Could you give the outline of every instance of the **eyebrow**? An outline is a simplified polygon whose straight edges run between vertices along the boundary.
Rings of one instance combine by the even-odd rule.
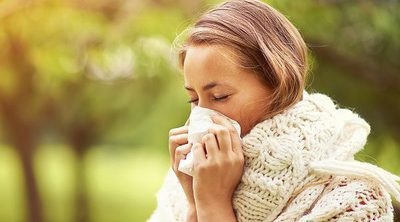
[[[212,81],[214,82],[211,82],[205,85],[205,87],[204,85],[202,89],[205,91],[210,89],[218,85],[223,85],[223,84],[216,81]],[[187,86],[184,87],[184,88],[190,91],[194,91],[195,90]]]

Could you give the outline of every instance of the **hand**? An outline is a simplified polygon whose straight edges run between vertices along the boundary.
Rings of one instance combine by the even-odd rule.
[[[202,143],[197,143],[193,145],[194,151],[193,188],[196,205],[198,220],[213,221],[235,221],[232,205],[232,196],[240,180],[243,173],[244,163],[244,158],[242,148],[242,144],[238,133],[232,124],[225,117],[217,115],[212,117],[214,123],[207,134],[202,138]]]
[[[183,189],[189,204],[189,206],[195,208],[195,202],[193,192],[193,181],[192,177],[178,170],[180,160],[185,158],[186,154],[188,154],[192,148],[192,144],[188,144],[188,127],[189,121],[188,119],[184,126],[178,128],[174,128],[169,131],[169,146],[170,158],[171,166],[175,173]]]

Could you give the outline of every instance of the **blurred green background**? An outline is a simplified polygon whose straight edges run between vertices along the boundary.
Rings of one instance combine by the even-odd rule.
[[[37,222],[47,221],[106,222],[146,221],[156,206],[156,194],[169,167],[168,146],[168,130],[184,125],[190,110],[183,84],[171,46],[174,39],[204,11],[220,1],[204,0],[31,0],[0,0],[0,222],[28,221]],[[400,176],[400,2],[395,0],[367,1],[320,0],[277,0],[267,2],[287,16],[302,33],[310,49],[311,68],[308,90],[328,94],[343,106],[357,112],[371,124],[372,131],[365,149],[356,155],[358,159],[376,164]]]

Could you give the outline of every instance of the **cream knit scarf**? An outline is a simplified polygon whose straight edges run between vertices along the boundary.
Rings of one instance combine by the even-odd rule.
[[[364,148],[370,129],[369,124],[355,113],[347,109],[338,108],[332,100],[326,95],[318,93],[310,94],[304,91],[302,100],[283,112],[259,123],[246,135],[242,139],[245,158],[245,164],[243,176],[233,196],[233,206],[238,221],[325,221],[332,220],[361,221],[369,221],[374,218],[380,221],[393,221],[393,209],[389,193],[400,203],[400,186],[396,181],[400,178],[374,165],[354,160],[354,154]],[[148,221],[184,221],[187,210],[187,203],[182,189],[173,171],[170,168],[161,188],[157,194],[157,207]]]

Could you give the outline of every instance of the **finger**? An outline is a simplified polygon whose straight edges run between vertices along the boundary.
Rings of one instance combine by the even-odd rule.
[[[215,135],[217,143],[217,148],[223,152],[227,152],[230,150],[232,150],[231,137],[228,129],[225,127],[214,123],[214,124],[209,127],[208,131],[214,135]]]
[[[185,133],[185,134],[174,135],[169,137],[169,152],[171,160],[171,165],[173,165],[174,161],[175,154],[175,150],[178,146],[183,145],[188,143],[188,134]]]
[[[212,133],[208,133],[202,137],[202,143],[204,144],[207,154],[207,158],[214,158],[218,155],[219,147],[218,149],[218,144],[216,136]]]
[[[169,137],[170,136],[181,134],[189,132],[188,131],[188,126],[180,126],[182,127],[174,128],[170,129],[169,133]]]
[[[201,163],[207,160],[206,157],[206,155],[202,144],[201,143],[197,143],[193,145],[193,165],[195,169],[200,163]]]
[[[214,115],[213,114],[212,119],[216,124],[219,124],[227,127],[230,133],[231,141],[231,148],[233,152],[238,153],[242,153],[242,143],[240,139],[240,137],[236,129],[229,120],[224,117],[218,115]]]
[[[237,137],[232,140],[235,141],[231,144],[233,144],[232,147],[233,152],[235,152],[237,154],[243,155],[242,140],[241,141],[239,137]]]
[[[171,145],[175,145],[175,147],[180,145],[187,144],[188,142],[188,134],[186,133],[182,133],[184,134],[173,135],[169,137],[169,144]]]
[[[176,171],[178,168],[179,164],[181,160],[186,158],[186,156],[190,151],[192,147],[192,144],[190,143],[188,144],[187,144],[177,147],[175,151],[174,168]]]

